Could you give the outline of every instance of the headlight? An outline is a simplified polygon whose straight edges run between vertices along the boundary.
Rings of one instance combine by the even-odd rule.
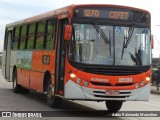
[[[146,77],[146,81],[148,82],[152,79],[150,77]]]
[[[71,72],[70,77],[72,79],[76,78],[76,76],[73,72],[72,74]]]

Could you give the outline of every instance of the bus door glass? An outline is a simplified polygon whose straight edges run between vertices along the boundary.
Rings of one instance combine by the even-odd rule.
[[[55,87],[56,85],[55,90],[55,92],[61,95],[63,95],[64,91],[64,83],[65,67],[65,61],[66,45],[66,40],[65,42],[63,35],[64,37],[64,33],[65,25],[68,24],[68,20],[66,19],[61,19],[63,20],[59,20],[58,25],[58,37],[56,52],[56,77],[55,75],[56,80]]]

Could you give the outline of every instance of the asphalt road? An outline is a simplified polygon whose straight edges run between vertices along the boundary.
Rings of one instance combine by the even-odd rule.
[[[104,102],[98,102],[100,103],[95,102],[81,101],[63,101],[62,106],[58,109],[51,108],[47,106],[45,95],[31,91],[30,94],[16,94],[12,92],[12,83],[10,82],[6,82],[3,78],[1,74],[0,73],[0,111],[51,111],[55,112],[60,115],[58,117],[54,117],[50,118],[51,117],[35,118],[28,118],[30,119],[45,120],[49,120],[53,119],[58,120],[64,119],[67,120],[76,120],[74,119],[83,120],[84,119],[91,120],[103,119],[112,120],[156,120],[160,119],[160,118],[156,117],[108,117],[76,117],[74,112],[68,113],[66,112],[71,110],[74,111],[88,111],[86,110],[97,111],[106,110],[107,115],[108,113]],[[124,103],[120,111],[127,111],[125,112],[132,111],[143,111],[141,112],[148,111],[160,111],[160,95],[155,94],[151,94],[150,99],[151,100],[146,102],[140,101],[128,101]],[[19,118],[6,118],[8,119],[15,120],[13,119],[17,120]],[[1,117],[0,120],[7,119]],[[81,116],[81,113],[78,113],[78,116]],[[25,119],[29,119],[27,118],[22,118]],[[0,72],[1,73],[1,69]]]

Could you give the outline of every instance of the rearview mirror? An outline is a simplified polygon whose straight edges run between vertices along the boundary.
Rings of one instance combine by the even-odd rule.
[[[65,28],[64,36],[64,40],[70,40],[71,38],[72,30],[72,26],[70,25],[66,25]]]

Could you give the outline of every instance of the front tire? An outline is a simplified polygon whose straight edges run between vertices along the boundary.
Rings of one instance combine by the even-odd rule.
[[[30,90],[26,88],[21,88],[21,92],[24,94],[29,94]]]
[[[52,84],[50,79],[47,85],[47,102],[49,106],[55,108],[59,108],[62,102],[62,99],[58,97],[53,95],[52,88]]]
[[[14,70],[12,80],[13,78],[13,92],[16,93],[20,93],[21,89],[21,87],[17,82],[17,72],[18,71]]]
[[[112,101],[108,100],[110,101],[105,101],[106,106],[109,112],[117,112],[121,109],[123,102],[124,101]]]

